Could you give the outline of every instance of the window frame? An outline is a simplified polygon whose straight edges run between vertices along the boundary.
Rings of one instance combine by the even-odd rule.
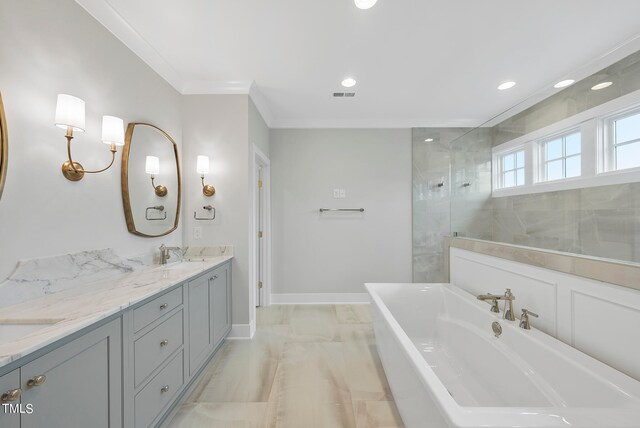
[[[517,147],[517,148],[501,153],[498,156],[499,169],[498,176],[499,189],[512,189],[515,187],[520,187],[525,185],[527,181],[526,175],[527,171],[527,152],[524,147]],[[505,187],[504,182],[505,173],[513,171],[513,179],[515,184],[513,186]],[[514,155],[513,162],[513,169],[504,170],[504,164],[503,159],[510,155]],[[522,170],[524,178],[522,184],[518,184],[518,170]],[[522,152],[523,158],[523,163],[522,167],[518,167],[518,153]]]
[[[614,113],[600,118],[601,130],[603,142],[599,150],[603,152],[601,155],[603,160],[599,173],[603,173],[622,172],[634,170],[640,168],[640,166],[618,169],[617,166],[617,147],[640,142],[640,138],[626,142],[622,144],[616,144],[616,128],[615,123],[620,120],[640,115],[640,105],[635,105],[628,108],[614,112]]]
[[[545,183],[578,178],[583,175],[583,170],[581,164],[580,174],[576,176],[566,177],[566,159],[579,156],[582,164],[583,148],[583,135],[581,127],[573,127],[540,139],[536,142],[538,150],[537,165],[539,170],[535,183]],[[576,154],[566,156],[566,138],[577,133],[580,137],[580,151]],[[547,143],[561,139],[562,153],[560,157],[551,160],[547,159]],[[562,178],[548,179],[548,163],[554,161],[562,160]]]
[[[612,168],[612,148],[615,142],[613,128],[615,121],[640,113],[640,89],[632,92],[582,112],[526,134],[492,148],[492,197],[501,197],[540,193],[609,185],[640,182],[640,166],[618,170]],[[546,180],[543,164],[545,156],[540,141],[549,141],[562,134],[570,135],[575,130],[579,130],[581,135],[581,176],[550,180]],[[517,151],[525,149],[525,185],[506,188],[501,186],[498,161],[502,155]]]

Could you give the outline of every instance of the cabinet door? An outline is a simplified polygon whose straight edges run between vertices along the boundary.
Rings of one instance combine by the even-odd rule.
[[[230,298],[230,284],[229,265],[226,265],[222,268],[215,271],[212,281],[213,333],[214,332],[213,340],[214,346],[225,337],[231,325]]]
[[[20,391],[20,383],[19,368],[9,373],[0,377],[0,427],[5,428],[20,428],[20,410],[24,407],[21,407]]]
[[[22,404],[33,404],[33,413],[21,415],[21,428],[41,427],[54,428],[70,428],[74,427],[111,428],[122,426],[122,365],[121,320],[117,319],[86,334],[21,367]],[[40,379],[39,385],[33,385],[32,381]]]
[[[189,282],[188,289],[189,334],[189,372],[190,376],[195,373],[211,350],[212,346],[210,303],[210,275],[205,275]]]

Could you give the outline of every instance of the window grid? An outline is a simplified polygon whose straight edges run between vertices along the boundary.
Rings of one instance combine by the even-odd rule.
[[[524,180],[525,173],[524,150],[517,151],[505,154],[500,157],[500,163],[501,169],[500,178],[501,188],[508,188],[525,185]]]
[[[544,158],[543,171],[544,181],[552,181],[581,176],[581,132],[573,130],[571,131],[547,140],[542,143],[543,147]]]
[[[611,119],[611,125],[613,137],[611,142],[613,148],[614,170],[621,170],[640,166],[640,114],[637,110],[633,113]]]

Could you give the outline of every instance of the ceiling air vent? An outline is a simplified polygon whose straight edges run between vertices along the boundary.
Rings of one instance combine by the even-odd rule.
[[[333,93],[333,97],[339,97],[337,98],[348,97],[355,97],[355,92],[339,91]]]

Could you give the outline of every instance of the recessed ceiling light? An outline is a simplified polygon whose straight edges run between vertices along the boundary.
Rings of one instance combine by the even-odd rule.
[[[516,82],[512,81],[507,81],[509,82],[505,82],[499,85],[497,89],[500,90],[504,90],[509,89],[515,86],[516,84]]]
[[[356,83],[357,83],[355,79],[348,77],[350,78],[344,78],[346,79],[342,80],[341,84],[343,87],[350,88],[356,85]]]
[[[606,82],[604,82],[597,84],[590,89],[594,90],[598,90],[606,88],[612,85],[612,82],[608,81]]]
[[[360,9],[368,9],[372,7],[376,4],[377,0],[354,0],[355,5]]]
[[[575,81],[574,79],[568,79],[559,82],[554,85],[554,88],[563,88],[571,85],[576,82]]]
[[[431,142],[435,140],[432,138],[428,138],[423,141],[427,142]]]

